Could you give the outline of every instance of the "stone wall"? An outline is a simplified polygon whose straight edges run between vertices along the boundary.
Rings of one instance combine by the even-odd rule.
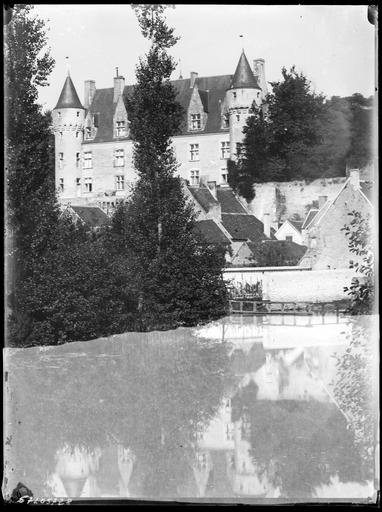
[[[353,269],[323,270],[313,270],[305,269],[299,270],[241,269],[225,269],[224,274],[224,279],[232,281],[234,283],[253,284],[259,281],[262,281],[263,299],[273,301],[307,301],[312,302],[341,300],[349,298],[343,288],[351,283],[351,279],[357,275]]]
[[[304,181],[281,182],[279,183],[275,182],[259,183],[254,185],[255,193],[255,197],[249,206],[250,209],[256,217],[262,220],[265,213],[271,213],[271,223],[282,222],[296,214],[302,219],[304,219],[314,200],[318,203],[319,196],[326,196],[330,201],[336,195],[346,180],[345,176],[335,178],[317,179],[308,184]]]

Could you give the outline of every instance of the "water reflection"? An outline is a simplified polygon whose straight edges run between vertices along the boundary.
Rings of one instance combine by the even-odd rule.
[[[290,498],[314,499],[318,497],[367,498],[373,495],[375,430],[377,400],[370,377],[376,369],[368,366],[368,361],[377,360],[371,349],[374,325],[369,317],[362,325],[365,345],[351,346],[355,331],[360,340],[360,320],[335,317],[273,317],[230,317],[201,328],[149,333],[129,333],[109,338],[40,349],[6,350],[7,435],[5,444],[6,466],[5,494],[10,493],[19,481],[31,488],[36,496],[177,498]],[[349,358],[358,349],[355,367]]]

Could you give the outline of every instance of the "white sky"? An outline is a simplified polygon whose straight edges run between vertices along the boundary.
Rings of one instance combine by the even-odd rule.
[[[171,52],[176,59],[181,59],[182,77],[187,78],[192,70],[203,76],[233,74],[243,46],[250,64],[256,58],[264,58],[267,81],[276,81],[280,79],[282,66],[290,68],[293,64],[311,80],[315,90],[329,97],[333,95],[346,96],[358,92],[367,97],[374,93],[374,26],[367,21],[367,6],[328,5],[324,6],[302,5],[298,6],[220,5],[188,5],[182,4],[166,11],[168,23],[181,38]],[[135,65],[148,48],[148,44],[141,34],[135,15],[130,5],[86,5],[64,4],[60,5],[35,5],[34,12],[44,19],[49,19],[49,43],[56,65],[50,77],[50,86],[40,89],[40,101],[45,108],[54,108],[66,76],[66,65],[65,56],[69,56],[71,76],[82,101],[85,79],[95,79],[97,88],[112,87],[116,65],[128,84],[135,83]],[[179,67],[172,77],[179,78]]]

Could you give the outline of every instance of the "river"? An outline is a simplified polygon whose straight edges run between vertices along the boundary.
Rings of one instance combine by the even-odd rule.
[[[191,501],[197,500],[248,503],[333,500],[366,502],[375,500],[375,490],[379,480],[376,458],[378,447],[378,374],[377,321],[376,317],[316,316],[231,316],[202,327],[150,333],[127,333],[106,338],[57,346],[22,349],[4,349],[5,403],[5,467],[2,495],[9,496],[19,481],[37,497],[110,498]]]

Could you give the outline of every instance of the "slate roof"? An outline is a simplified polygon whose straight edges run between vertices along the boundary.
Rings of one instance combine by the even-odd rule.
[[[84,109],[80,101],[73,83],[69,74],[66,79],[58,101],[55,109],[64,108],[73,108]]]
[[[205,128],[196,133],[228,133],[230,128],[222,128],[221,117],[223,113],[221,107],[225,97],[226,91],[230,86],[232,81],[232,75],[220,75],[222,76],[202,77],[197,77],[196,82],[199,89],[199,94],[205,110],[208,114]],[[96,114],[97,112],[99,119],[99,126],[95,138],[91,140],[84,140],[84,144],[95,142],[104,142],[113,140],[113,117],[116,105],[113,101],[114,92],[112,88],[96,89],[92,103],[89,108],[89,112]],[[184,117],[180,129],[179,135],[195,135],[195,132],[188,130],[187,113],[193,89],[190,86],[190,78],[186,79],[180,79],[171,81],[176,93],[176,99],[184,109]],[[134,85],[126,85],[123,93],[126,98],[133,94]]]
[[[243,50],[238,63],[231,85],[230,89],[237,88],[256,88],[260,89],[257,80],[253,74],[253,73]]]
[[[198,233],[202,234],[208,243],[225,245],[229,245],[230,241],[219,227],[215,221],[211,219],[204,220],[198,221],[197,220],[195,229]]]
[[[246,210],[230,188],[217,188],[217,198],[221,205],[221,213],[239,213],[246,214],[247,212]]]
[[[203,209],[207,212],[209,211],[211,207],[218,205],[218,202],[207,187],[188,187],[190,192]]]
[[[318,213],[318,209],[311,209],[308,213],[302,225],[301,229],[306,229],[310,224]]]
[[[229,233],[233,240],[249,240],[253,242],[257,242],[268,238],[264,233],[264,226],[262,222],[253,215],[249,214],[222,214],[222,223],[224,227]]]
[[[108,216],[104,213],[102,209],[98,207],[86,206],[71,206],[72,209],[88,227],[94,228],[109,224],[110,220]]]
[[[248,246],[254,255],[255,259],[261,249],[261,246],[266,245],[272,252],[270,256],[272,260],[268,265],[275,266],[297,266],[299,262],[306,252],[307,248],[306,246],[297,244],[293,241],[279,240],[263,240],[260,247],[258,243],[249,242]],[[261,262],[261,266],[263,266],[265,262]]]

